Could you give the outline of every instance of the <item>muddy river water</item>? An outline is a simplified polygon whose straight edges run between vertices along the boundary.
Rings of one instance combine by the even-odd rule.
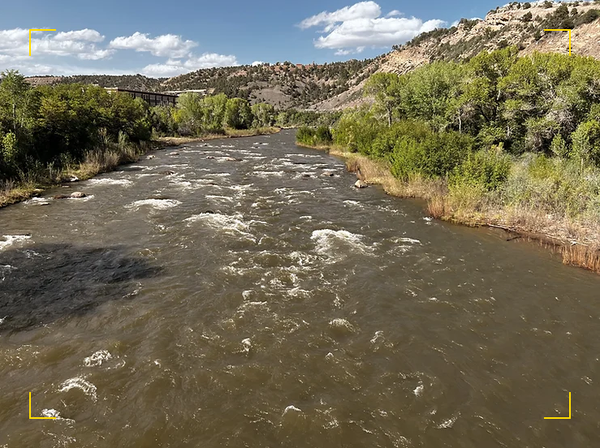
[[[46,196],[0,210],[0,448],[66,447],[600,447],[600,276],[562,265],[553,255],[528,242],[508,241],[505,234],[450,225],[427,218],[421,204],[390,197],[377,188],[353,189],[354,175],[345,172],[343,162],[324,153],[296,147],[291,130],[278,135],[190,144],[153,153],[155,157],[92,179],[48,192]],[[87,198],[52,200],[50,196],[77,190],[87,193]],[[57,418],[31,421],[28,415],[28,392],[32,392],[32,416]],[[572,420],[544,420],[569,415],[569,391],[572,395]]]

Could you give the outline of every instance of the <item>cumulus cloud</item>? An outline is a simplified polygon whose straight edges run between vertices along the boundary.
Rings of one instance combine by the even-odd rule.
[[[110,42],[109,46],[114,49],[127,49],[134,50],[138,52],[149,52],[155,56],[178,58],[182,58],[188,56],[192,48],[196,47],[199,43],[189,40],[183,40],[181,36],[170,34],[160,35],[154,38],[148,37],[150,36],[136,31],[133,35],[126,37],[124,36],[115,38]]]
[[[213,53],[205,53],[200,56],[192,56],[185,61],[173,59],[169,59],[166,63],[160,63],[147,65],[142,71],[142,74],[155,77],[167,77],[174,76],[203,68],[207,68],[231,66],[239,65],[237,58],[233,55],[224,55]]]
[[[172,76],[203,68],[239,65],[235,56],[207,52],[198,56],[190,51],[199,44],[193,41],[184,39],[180,36],[169,34],[153,37],[137,32],[129,36],[118,37],[106,44],[104,36],[96,30],[86,29],[56,32],[32,32],[32,53],[33,57],[29,57],[29,29],[16,28],[8,30],[0,30],[0,71],[7,69],[16,69],[26,75],[56,74],[57,75],[103,73],[116,73],[129,74],[132,70],[113,68],[100,68],[89,62],[89,68],[77,61],[96,61],[108,59],[117,51],[130,50],[149,53],[147,63],[152,61],[150,54],[167,62],[152,63],[142,69],[142,73],[152,76]]]
[[[32,39],[31,46],[34,57],[47,56],[69,56],[84,60],[95,60],[107,58],[112,54],[113,50],[102,49],[96,45],[105,39],[97,30],[84,29],[58,33],[48,32],[32,32]],[[29,58],[29,30],[17,28],[8,30],[0,30],[0,56],[7,56],[15,60],[23,60]]]
[[[261,61],[255,61],[253,62],[252,62],[251,66],[259,66],[265,64],[265,62]]]
[[[379,5],[372,1],[365,1],[330,12],[325,11],[304,20],[299,24],[300,29],[322,26],[321,35],[313,42],[317,48],[338,50],[335,53],[341,55],[361,52],[367,47],[388,47],[392,45],[404,43],[417,35],[447,25],[444,21],[436,19],[426,21],[413,17],[409,18],[401,17],[402,12],[395,10],[382,17],[382,11]]]

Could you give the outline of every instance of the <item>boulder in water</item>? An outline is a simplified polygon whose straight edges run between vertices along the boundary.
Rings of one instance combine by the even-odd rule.
[[[155,156],[153,155],[149,155],[147,158],[147,160],[150,160],[155,159]]]
[[[68,197],[73,198],[79,199],[81,198],[85,198],[87,195],[85,193],[81,192],[74,192]]]
[[[334,177],[335,173],[330,171],[326,171],[321,174],[322,177]]]
[[[367,188],[368,186],[369,185],[365,182],[359,179],[360,180],[357,180],[354,186],[358,189]]]
[[[215,157],[210,155],[205,158],[207,159],[214,159]]]

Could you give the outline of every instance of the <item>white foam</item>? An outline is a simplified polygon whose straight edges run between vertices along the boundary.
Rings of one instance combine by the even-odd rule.
[[[362,208],[364,208],[364,205],[361,203],[357,201],[351,200],[345,200],[344,199],[343,204],[348,205],[356,206]]]
[[[32,237],[29,235],[3,235],[0,239],[0,250],[2,250],[16,243],[22,242],[30,239]],[[4,239],[4,241],[1,240]]]
[[[336,258],[344,255],[340,253],[339,247],[335,247],[342,244],[363,253],[369,253],[371,248],[365,245],[362,241],[364,237],[358,234],[354,234],[345,230],[320,229],[312,232],[311,239],[316,242],[316,252],[323,255],[327,255]]]
[[[76,388],[82,390],[85,395],[91,397],[94,402],[97,401],[97,387],[93,384],[80,377],[75,377],[67,380],[61,384],[61,389],[59,389],[59,392],[66,392],[72,389]]]
[[[84,358],[84,366],[89,367],[100,366],[105,361],[112,359],[112,355],[106,350],[99,350],[94,353],[88,357]]]
[[[250,338],[246,338],[241,341],[242,347],[242,353],[244,353],[248,354],[252,348],[252,343]]]
[[[254,171],[255,175],[262,178],[266,178],[272,176],[277,177],[281,177],[285,174],[281,171]]]
[[[205,195],[205,198],[209,199],[225,201],[229,202],[233,202],[234,200],[234,198],[226,196],[218,195]]]
[[[356,332],[355,328],[354,327],[348,320],[340,318],[335,318],[329,322],[330,327],[339,331],[348,332],[348,333],[352,333]]]
[[[458,418],[460,414],[459,412],[457,415],[453,416],[450,418],[445,420],[436,427],[439,429],[445,429],[452,428],[452,427]]]
[[[420,240],[409,238],[404,237],[400,237],[398,238],[393,238],[392,241],[396,243],[401,242],[405,243],[418,244],[422,244]]]
[[[421,395],[424,389],[424,386],[421,384],[415,388],[413,392],[416,397],[417,395],[417,397]]]
[[[24,204],[31,205],[48,205],[50,202],[48,198],[34,197],[30,199],[29,199],[24,202]]]
[[[298,408],[292,405],[286,407],[283,413],[283,415],[285,415],[290,412],[302,413],[301,409]]]
[[[133,182],[129,180],[125,179],[100,178],[94,178],[96,179],[92,179],[88,180],[88,184],[93,185],[118,185],[127,187],[133,185]]]
[[[155,209],[162,210],[168,209],[180,205],[181,201],[176,200],[172,199],[147,199],[145,200],[140,200],[136,201],[131,204],[127,205],[126,208],[132,208],[136,209],[142,206],[149,206]]]
[[[249,225],[243,221],[243,216],[239,214],[232,216],[216,213],[202,213],[200,214],[192,216],[184,220],[189,223],[202,222],[211,228],[231,233],[232,232],[242,235],[255,242],[255,238],[249,231]]]

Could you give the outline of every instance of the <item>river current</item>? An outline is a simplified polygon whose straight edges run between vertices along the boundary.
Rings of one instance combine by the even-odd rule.
[[[276,135],[188,144],[155,152],[152,157],[90,180],[55,189],[38,198],[0,210],[0,448],[67,447],[585,447],[600,446],[600,279],[592,273],[562,265],[557,258],[533,244],[512,240],[493,230],[470,229],[428,219],[421,203],[389,197],[378,188],[354,189],[354,175],[345,172],[343,162],[322,152],[296,147],[291,130]],[[87,198],[54,200],[51,196],[83,190]],[[32,392],[31,416],[57,419],[29,420],[28,392]],[[569,415],[569,391],[572,395],[572,419],[545,420]]]

